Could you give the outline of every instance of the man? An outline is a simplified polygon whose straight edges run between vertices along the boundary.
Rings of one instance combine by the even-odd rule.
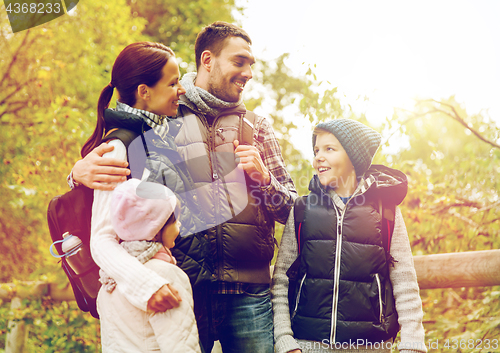
[[[220,340],[224,352],[273,353],[273,335],[272,316],[269,287],[270,281],[269,267],[274,248],[274,221],[285,223],[296,196],[294,185],[285,168],[280,148],[270,124],[265,118],[256,116],[254,122],[254,136],[252,144],[243,144],[233,131],[246,111],[242,102],[242,95],[245,85],[252,77],[252,66],[255,60],[251,50],[251,39],[241,28],[225,22],[215,22],[202,30],[198,35],[195,46],[197,73],[186,74],[181,82],[187,92],[180,101],[178,117],[183,125],[175,139],[180,154],[185,161],[201,196],[200,204],[210,202],[212,207],[203,207],[205,219],[215,226],[207,230],[214,262],[216,281],[212,284],[208,295],[194,295],[201,343],[206,353],[210,352],[216,339]],[[76,164],[70,176],[73,180],[95,189],[110,190],[112,186],[105,183],[123,181],[129,169],[121,169],[126,163],[99,156],[112,149],[103,145]],[[236,206],[229,198],[233,186],[229,181],[224,167],[228,150],[239,158],[238,167],[246,173],[248,182],[245,200],[249,200],[244,210],[235,211]],[[231,211],[233,216],[224,218],[222,224],[216,223],[222,213]],[[172,307],[177,304],[167,294],[163,300],[171,302],[164,307]],[[200,162],[199,155],[205,153],[207,163]]]

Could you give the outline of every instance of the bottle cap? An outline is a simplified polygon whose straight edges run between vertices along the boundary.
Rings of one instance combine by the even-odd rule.
[[[67,232],[63,234],[63,236],[64,240],[61,245],[64,253],[70,252],[80,246],[81,246],[82,242],[78,237]]]

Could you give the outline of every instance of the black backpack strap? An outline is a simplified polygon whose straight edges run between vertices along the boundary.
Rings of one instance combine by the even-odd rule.
[[[390,254],[390,249],[392,237],[394,232],[395,220],[395,212],[396,206],[394,203],[390,203],[384,202],[381,197],[379,200],[379,212],[381,216],[382,220],[382,224],[383,246],[387,255],[388,262],[393,266],[396,261]]]
[[[289,279],[290,283],[290,288],[296,286],[298,278],[300,265],[301,265],[301,253],[303,245],[303,240],[301,236],[301,228],[304,221],[304,217],[307,200],[307,196],[303,196],[297,198],[294,203],[294,209],[293,207],[294,217],[295,233],[297,241],[298,247],[298,255],[292,264],[288,269],[286,273]],[[289,303],[296,299],[293,295],[292,297],[289,297]],[[291,293],[289,290],[289,294]]]
[[[117,128],[117,129],[110,130],[103,139],[103,142],[109,141],[114,139],[118,139],[122,141],[126,148],[127,148],[134,139],[139,136],[139,134],[133,131],[126,129],[121,128]]]
[[[304,217],[307,200],[307,196],[303,196],[296,199],[294,205],[294,215],[295,231],[298,247],[298,254],[300,255],[302,249],[303,241],[301,237],[301,228],[305,218]]]
[[[255,123],[257,115],[253,112],[247,110],[245,115],[240,116],[239,123],[239,138],[240,144],[253,145],[253,140]]]
[[[134,152],[129,150],[129,147],[136,138],[142,135],[130,130],[122,128],[116,128],[108,131],[103,139],[103,142],[112,141],[110,140],[118,139],[124,144],[127,151],[127,160],[129,163],[129,169],[131,169],[131,173],[129,176],[129,178],[133,176],[140,178],[144,169],[145,162],[145,158],[133,158],[134,162],[135,163],[131,163],[131,156],[136,154]]]

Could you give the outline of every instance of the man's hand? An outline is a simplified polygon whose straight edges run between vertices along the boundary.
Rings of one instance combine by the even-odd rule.
[[[169,284],[162,286],[149,300],[147,306],[148,311],[158,312],[162,312],[179,306],[179,302],[182,301],[177,290]]]
[[[101,157],[106,153],[112,151],[114,147],[105,143],[103,143],[90,152],[84,159],[77,161],[73,169],[73,180],[86,186],[92,189],[103,190],[113,190],[116,185],[112,184],[126,180],[126,176],[130,174],[130,171],[127,167],[129,162],[118,159]]]
[[[239,162],[238,167],[243,169],[251,179],[257,182],[262,186],[270,184],[271,180],[270,174],[268,170],[265,166],[263,162],[259,152],[256,147],[247,145],[239,145],[239,141],[235,139],[234,143],[235,149],[235,153],[239,158]]]

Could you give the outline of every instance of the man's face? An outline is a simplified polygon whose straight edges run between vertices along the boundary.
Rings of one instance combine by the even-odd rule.
[[[251,67],[255,61],[249,43],[242,38],[238,37],[230,37],[225,40],[223,49],[218,57],[213,57],[213,67],[209,74],[208,87],[208,92],[220,99],[227,102],[237,102],[241,99],[242,93],[246,83],[252,78],[252,71]]]

